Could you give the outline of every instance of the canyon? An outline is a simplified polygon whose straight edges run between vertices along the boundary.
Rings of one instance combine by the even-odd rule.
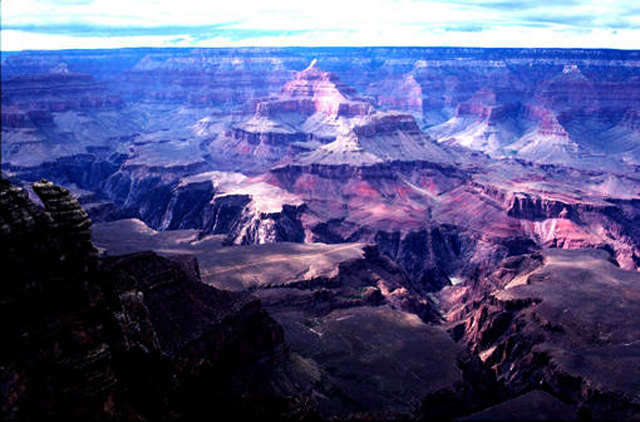
[[[10,270],[2,312],[12,347],[2,357],[3,413],[9,420],[95,414],[105,419],[181,419],[208,412],[275,420],[634,419],[640,416],[638,331],[634,328],[640,297],[640,52],[608,50],[413,48],[247,48],[243,49],[136,49],[2,53],[2,254]]]

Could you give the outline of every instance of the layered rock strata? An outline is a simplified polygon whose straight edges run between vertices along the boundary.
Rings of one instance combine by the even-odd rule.
[[[480,277],[476,282],[450,288],[442,294],[449,308],[450,332],[490,366],[514,395],[541,388],[574,407],[581,418],[625,420],[635,418],[640,408],[637,379],[640,369],[639,336],[634,317],[638,311],[638,273],[621,270],[606,251],[569,251],[552,249],[539,253],[509,258],[486,277]]]

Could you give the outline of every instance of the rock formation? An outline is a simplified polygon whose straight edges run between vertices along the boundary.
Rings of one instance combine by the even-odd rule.
[[[448,299],[450,328],[454,337],[459,339],[492,368],[511,391],[517,394],[536,389],[545,390],[576,407],[581,418],[631,420],[640,408],[637,380],[640,369],[637,356],[638,334],[633,317],[638,311],[638,273],[620,270],[606,251],[576,251],[548,250],[540,253],[509,258],[487,276],[464,286],[455,286],[443,295]]]
[[[2,209],[2,251],[4,270],[2,313],[2,332],[6,342],[2,357],[2,385],[6,387],[2,405],[4,418],[10,420],[38,419],[66,415],[70,412],[76,415],[92,415],[98,419],[108,419],[116,416],[118,411],[113,406],[117,382],[111,347],[108,342],[108,330],[105,326],[103,297],[94,286],[98,262],[96,251],[92,244],[88,217],[66,190],[44,181],[37,183],[34,187],[39,194],[47,212],[42,210],[29,200],[26,192],[2,180],[1,193]]]
[[[108,419],[192,418],[210,407],[260,420],[269,415],[297,418],[380,419],[419,419],[548,416],[542,408],[553,409],[554,416],[602,419],[637,417],[636,370],[633,281],[640,264],[639,52],[599,50],[412,48],[249,48],[245,49],[130,49],[106,51],[12,52],[2,56],[2,171],[19,189],[3,181],[0,190],[0,237],[8,275],[0,308],[7,345],[0,358],[3,415],[8,420],[84,416]],[[120,244],[134,255],[99,258],[91,240],[89,216],[95,221],[125,220],[105,226],[128,236]],[[194,259],[174,256],[189,251],[204,259],[202,276]],[[248,295],[253,290],[265,307]]]
[[[0,191],[2,240],[2,255],[5,259],[2,307],[2,332],[7,344],[2,353],[2,417],[7,420],[90,417],[97,420],[166,419],[195,416],[215,402],[217,415],[244,414],[278,415],[282,412],[297,416],[306,409],[294,407],[281,389],[277,390],[278,376],[266,376],[287,357],[281,327],[262,310],[259,302],[246,294],[221,291],[200,283],[198,264],[193,258],[163,258],[151,252],[110,258],[100,262],[91,240],[90,220],[69,191],[46,181],[37,182],[34,187],[44,206],[44,211],[28,199],[27,193],[3,180]]]
[[[235,160],[250,159],[268,166],[284,159],[291,159],[301,152],[305,152],[317,146],[335,139],[345,121],[372,113],[373,105],[357,97],[353,88],[339,81],[336,75],[320,70],[315,59],[307,68],[296,74],[295,78],[284,85],[277,96],[256,103],[254,115],[247,121],[237,124],[222,136],[212,141],[210,147],[213,152]]]

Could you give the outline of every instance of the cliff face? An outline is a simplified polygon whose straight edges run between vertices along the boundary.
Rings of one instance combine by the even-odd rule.
[[[464,249],[468,248],[466,234],[460,233],[453,227],[442,226],[416,232],[402,233],[398,232],[390,233],[379,231],[375,237],[376,243],[385,254],[393,259],[400,265],[427,291],[437,291],[450,284],[448,271],[461,266],[461,262],[469,253]]]
[[[312,241],[332,243],[363,241],[376,243],[385,254],[395,260],[416,280],[422,280],[436,290],[449,283],[448,277],[468,277],[477,270],[492,267],[506,257],[550,247],[570,249],[591,248],[605,248],[613,250],[620,265],[627,269],[636,269],[639,239],[635,229],[638,212],[634,200],[614,199],[602,194],[603,175],[598,173],[570,172],[561,167],[537,168],[530,164],[516,162],[491,166],[488,174],[476,168],[454,167],[426,161],[388,162],[367,165],[315,163],[283,166],[272,169],[268,180],[302,199],[309,206],[301,221]],[[580,192],[562,187],[574,177],[581,178],[583,188]]]
[[[97,252],[91,243],[90,222],[86,214],[66,190],[45,182],[36,183],[33,188],[40,196],[46,211],[43,211],[30,201],[26,193],[3,180],[0,195],[2,203],[2,254],[4,262],[3,302],[1,307],[3,337],[7,338],[2,354],[2,384],[7,394],[3,395],[2,410],[4,417],[11,420],[49,417],[62,414],[72,408],[77,414],[94,415],[99,419],[107,419],[116,416],[117,410],[112,406],[117,382],[104,317],[104,305],[99,292],[90,284],[95,278],[98,263]]]
[[[637,345],[639,333],[632,317],[638,310],[638,273],[622,270],[612,263],[612,257],[605,251],[576,251],[548,250],[541,253],[508,258],[497,269],[473,282],[444,294],[452,335],[463,342],[487,364],[514,394],[540,388],[577,407],[579,416],[597,419],[632,419],[640,408],[640,401],[637,395],[639,366]]]
[[[198,263],[192,258],[162,258],[150,252],[110,258],[100,262],[91,241],[90,220],[69,191],[44,180],[33,185],[44,206],[43,210],[30,201],[24,191],[3,181],[0,187],[1,255],[5,258],[1,329],[7,345],[1,353],[2,415],[7,420],[16,420],[65,417],[107,420],[180,417],[195,413],[218,401],[220,413],[235,412],[250,414],[257,406],[268,413],[293,410],[272,386],[278,379],[259,376],[273,370],[286,356],[281,328],[261,307],[260,303],[246,294],[221,291],[200,283]],[[258,395],[262,398],[249,402],[239,396],[241,392],[247,396]],[[206,398],[199,392],[203,387],[211,393]]]
[[[326,315],[336,310],[366,306],[374,307],[388,305],[396,309],[415,314],[426,323],[439,323],[441,319],[437,306],[427,295],[430,290],[429,286],[413,281],[403,269],[381,253],[373,246],[366,246],[363,257],[339,263],[334,275],[329,275],[302,279],[292,282],[273,285],[257,293],[271,312],[290,312],[295,309],[303,310],[305,314],[318,317]]]
[[[543,220],[551,218],[575,218],[575,212],[571,206],[562,202],[553,200],[547,200],[540,198],[533,198],[529,195],[515,194],[510,197],[507,214],[516,218],[530,220],[534,221],[539,220]]]
[[[240,173],[209,172],[182,179],[170,192],[170,197],[164,208],[161,229],[200,229],[200,238],[212,234],[227,234],[225,243],[231,245],[261,244],[279,242],[304,242],[305,232],[301,222],[301,216],[307,208],[298,198],[273,185],[261,181],[248,178]]]
[[[168,355],[177,357],[193,364],[205,362],[214,366],[233,358],[240,364],[246,364],[251,361],[281,359],[283,343],[282,330],[262,309],[259,301],[247,294],[222,291],[201,283],[197,261],[191,257],[163,258],[151,252],[140,253],[105,259],[101,267],[105,283],[113,283],[120,302],[124,305],[134,293],[147,311],[157,349]]]
[[[3,93],[2,102],[3,106],[9,106],[26,114],[29,110],[35,110],[46,113],[49,117],[54,112],[62,112],[74,109],[90,110],[95,109],[113,109],[122,106],[122,100],[118,95],[108,91],[105,85],[95,81],[92,75],[57,71],[41,74],[15,76],[3,81]],[[33,123],[37,123],[36,119],[31,119]]]
[[[172,194],[165,211],[160,228],[167,230],[184,229],[201,229],[201,228],[215,225],[216,221],[210,222],[207,217],[212,214],[216,215],[221,211],[217,210],[210,210],[210,202],[214,194],[214,190],[211,182],[207,181],[203,182],[190,184],[184,188],[176,189]]]
[[[238,223],[243,215],[243,211],[252,199],[246,195],[229,195],[221,198],[215,198],[212,205],[209,208],[205,217],[205,221],[201,231],[201,237],[210,234],[229,234],[233,230],[238,228]]]
[[[244,209],[241,216],[236,220],[230,228],[226,241],[227,244],[245,245],[250,244],[260,244],[280,242],[303,242],[305,237],[305,232],[299,217],[307,207],[305,205],[295,206],[284,204],[280,212],[268,213],[256,212],[249,207]]]

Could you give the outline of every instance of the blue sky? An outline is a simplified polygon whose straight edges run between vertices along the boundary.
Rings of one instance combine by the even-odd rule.
[[[488,47],[568,47],[640,49],[640,5],[633,1],[529,0],[512,1],[496,0],[366,0],[292,0],[270,1],[241,0],[1,0],[1,47],[3,51],[30,49],[95,48],[183,46],[214,47],[257,46],[465,46]]]

